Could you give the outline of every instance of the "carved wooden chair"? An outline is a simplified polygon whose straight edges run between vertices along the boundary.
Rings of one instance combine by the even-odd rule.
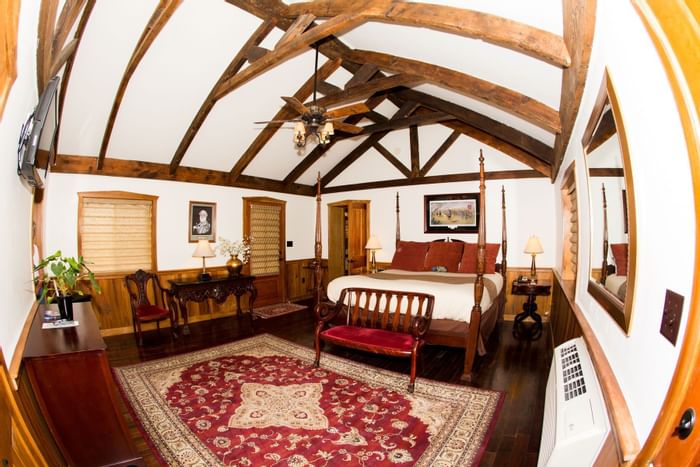
[[[139,345],[143,345],[141,324],[147,322],[156,322],[158,333],[160,330],[160,321],[164,319],[170,319],[170,323],[173,336],[177,337],[175,330],[175,320],[174,309],[171,304],[170,290],[162,287],[156,274],[152,272],[147,272],[140,269],[136,273],[125,276],[126,287],[129,294],[132,313],[134,332],[137,336]],[[160,296],[160,302],[162,306],[158,305],[158,296]],[[155,303],[151,303],[149,296],[152,297]]]

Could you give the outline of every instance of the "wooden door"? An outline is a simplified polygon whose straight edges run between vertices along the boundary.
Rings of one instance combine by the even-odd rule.
[[[329,205],[329,226],[328,243],[329,247],[328,258],[328,270],[329,280],[345,275],[345,249],[346,251],[345,242],[346,237],[345,230],[346,221],[345,221],[347,210],[345,206],[337,206]]]
[[[367,272],[367,254],[365,247],[368,237],[368,206],[367,202],[351,202],[348,207],[347,226],[347,270],[348,274],[361,274]]]
[[[254,305],[259,306],[287,302],[285,271],[285,246],[286,242],[285,229],[285,210],[286,202],[266,197],[256,197],[254,198],[243,198],[244,206],[244,235],[252,239],[252,250],[250,260],[244,271],[256,277],[255,284],[258,293]]]

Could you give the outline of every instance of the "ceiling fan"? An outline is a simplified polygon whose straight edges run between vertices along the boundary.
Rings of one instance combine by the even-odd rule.
[[[294,128],[294,143],[299,148],[304,147],[308,136],[315,136],[321,145],[327,144],[336,129],[351,134],[357,134],[363,131],[362,127],[340,121],[349,116],[364,113],[372,110],[364,103],[358,103],[331,110],[317,104],[317,88],[318,60],[319,54],[318,45],[315,45],[315,64],[314,77],[313,100],[311,105],[307,106],[294,97],[281,96],[289,106],[301,115],[293,119],[253,122],[257,124],[292,122],[297,122]]]

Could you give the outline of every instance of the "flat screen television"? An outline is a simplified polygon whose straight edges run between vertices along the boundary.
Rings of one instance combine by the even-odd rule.
[[[42,94],[34,111],[28,118],[22,127],[18,147],[18,163],[17,172],[30,186],[39,188],[43,187],[44,181],[55,156],[55,145],[59,114],[58,109],[58,86],[61,79],[57,76],[51,79]]]

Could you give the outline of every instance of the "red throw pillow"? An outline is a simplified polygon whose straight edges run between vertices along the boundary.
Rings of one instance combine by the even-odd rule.
[[[397,245],[396,250],[392,259],[391,268],[412,271],[423,271],[425,258],[430,243],[423,242],[399,241]]]
[[[435,266],[444,266],[447,270],[447,272],[457,272],[459,263],[462,257],[463,243],[455,242],[431,242],[427,254],[425,258],[424,269],[430,271]]]
[[[628,244],[623,243],[621,244],[612,244],[610,245],[615,263],[616,269],[616,274],[619,276],[627,276],[628,254]]]
[[[461,260],[459,265],[458,272],[465,273],[477,273],[477,262],[478,244],[472,243],[465,243]],[[500,249],[500,244],[486,243],[485,269],[484,273],[489,274],[495,273],[496,260]]]

